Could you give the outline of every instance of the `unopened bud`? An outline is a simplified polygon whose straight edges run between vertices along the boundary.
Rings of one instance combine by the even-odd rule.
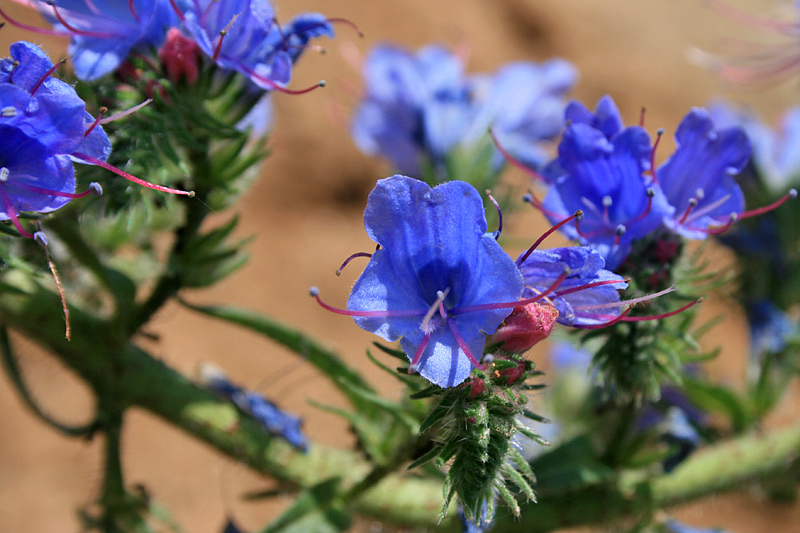
[[[536,302],[520,307],[516,307],[500,326],[493,335],[488,338],[488,345],[503,343],[502,350],[512,353],[521,353],[526,351],[536,344],[549,336],[558,316],[558,312],[552,305]]]

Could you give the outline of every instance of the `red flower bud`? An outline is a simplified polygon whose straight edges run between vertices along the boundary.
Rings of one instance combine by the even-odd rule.
[[[558,316],[558,312],[553,306],[546,303],[537,302],[514,308],[512,312],[499,327],[495,333],[488,338],[488,345],[503,343],[502,350],[513,353],[522,353],[549,336]]]

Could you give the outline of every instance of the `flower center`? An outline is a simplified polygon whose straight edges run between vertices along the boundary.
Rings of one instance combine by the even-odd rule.
[[[449,287],[442,291],[437,291],[437,297],[428,310],[423,319],[420,325],[420,330],[426,334],[430,334],[441,326],[446,320],[448,316],[443,303],[450,291]],[[435,317],[437,310],[438,310],[441,318]]]

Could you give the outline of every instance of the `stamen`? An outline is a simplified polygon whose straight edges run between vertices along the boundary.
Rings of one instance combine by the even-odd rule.
[[[615,240],[614,242],[615,246],[619,244],[622,237],[626,232],[627,230],[626,226],[622,224],[621,224],[616,227],[614,231],[615,235]]]
[[[2,167],[1,169],[0,167],[0,183],[2,183],[7,181],[10,174],[10,170],[6,167]]]
[[[644,211],[632,219],[627,222],[627,225],[631,225],[645,218],[649,213],[651,211],[653,199],[655,195],[655,190],[651,187],[646,188],[646,196],[648,197],[648,201],[647,206]]]
[[[687,304],[676,310],[666,313],[658,315],[648,316],[625,317],[624,320],[629,322],[654,320],[671,317],[684,311],[703,301],[705,299],[701,297],[694,301]]]
[[[141,22],[138,14],[135,9],[134,4],[134,0],[128,0],[128,6],[131,13],[134,18],[137,22]]]
[[[46,235],[40,230],[35,233],[33,237],[43,248],[48,265],[55,282],[61,300],[63,313],[65,322],[65,337],[69,342],[71,339],[71,329],[70,324],[69,311],[65,295],[57,268],[51,258],[47,245],[48,243]]]
[[[654,299],[677,290],[674,285],[659,292],[633,299],[616,302],[608,302],[602,303],[573,306],[574,311],[583,311],[601,309],[606,309],[620,307],[627,305],[631,305],[632,306],[636,304]]]
[[[780,206],[790,198],[795,199],[798,195],[797,189],[792,189],[778,201],[763,207],[748,211],[743,212],[738,214],[738,218],[741,219],[749,218],[755,216],[768,212]]]
[[[408,369],[408,374],[416,373],[418,368],[418,364],[429,342],[430,338],[430,333],[425,334],[414,356]]]
[[[554,281],[552,285],[542,292],[533,297],[511,302],[485,304],[481,304],[470,306],[455,307],[450,310],[450,316],[471,312],[512,308],[528,305],[536,302],[544,298],[562,284],[566,278],[570,275],[571,271],[569,267],[565,267],[561,275]]]
[[[532,253],[544,240],[546,238],[562,226],[574,219],[579,219],[583,217],[583,213],[581,210],[577,210],[575,214],[563,220],[549,229],[537,239],[534,243],[516,262],[517,267],[521,267],[522,265]]]
[[[111,33],[93,32],[79,29],[69,24],[60,14],[54,2],[49,2],[58,21],[69,31],[74,34],[100,38],[112,38],[119,37],[119,34]]]
[[[68,36],[71,34],[47,28],[40,28],[23,23],[15,19],[10,17],[0,8],[0,16],[6,19],[6,21],[16,27],[35,33],[47,35],[64,36]]]
[[[504,158],[517,168],[521,170],[533,178],[538,180],[543,183],[547,183],[547,180],[538,172],[528,167],[510,154],[499,142],[491,128],[489,130],[489,134],[495,146]]]
[[[640,111],[639,124],[640,127],[644,127],[645,123],[645,121],[646,107],[642,106]]]
[[[491,202],[495,207],[497,211],[499,219],[498,228],[494,233],[495,239],[497,240],[502,232],[503,222],[502,212],[499,204],[491,194],[491,189],[486,189],[485,193]]]
[[[282,87],[272,80],[266,77],[260,75],[248,67],[243,66],[243,69],[247,75],[255,79],[268,85],[270,88],[286,94],[298,95],[307,93],[321,87],[325,87],[327,83],[323,80],[320,80],[317,84],[300,90],[293,90],[283,87]]]
[[[704,230],[700,230],[711,235],[715,235],[723,233],[729,229],[732,225],[738,218],[737,213],[731,213],[728,222],[722,226],[714,228],[707,228]],[[695,229],[694,227],[689,229]]]
[[[444,291],[437,291],[437,297],[436,299],[425,314],[420,326],[420,330],[427,334],[431,334],[433,330],[430,326],[430,322],[438,309],[443,319],[448,318],[445,310],[444,311],[443,302],[444,300],[449,293],[450,290],[448,286]]]
[[[98,196],[102,195],[102,188],[99,183],[92,182],[87,190],[80,193],[71,193],[52,190],[23,183],[15,184],[15,187],[36,193],[57,197],[76,199],[85,197],[91,194]]]
[[[179,18],[182,22],[185,22],[185,17],[184,15],[177,5],[175,1],[176,0],[169,0],[170,3],[173,9]]]
[[[692,211],[697,205],[697,199],[691,197],[688,202],[688,206],[685,211],[682,217],[678,223],[683,225]]]
[[[714,210],[724,204],[732,196],[728,194],[717,200],[705,206],[698,210],[693,211],[691,215],[687,221],[690,222],[699,218]],[[690,203],[693,200],[698,201],[695,199],[690,199]],[[680,223],[684,223],[683,219]]]
[[[366,257],[371,258],[373,254],[364,252],[357,252],[346,258],[339,268],[336,271],[336,275],[339,276],[341,275],[342,271],[349,263],[352,259],[359,257]]]
[[[195,191],[185,191],[154,184],[145,181],[115,167],[103,161],[83,153],[74,152],[70,155],[91,164],[97,165],[135,183],[148,188],[164,192],[180,195],[185,195],[189,197],[195,197]]]
[[[465,354],[472,365],[482,370],[484,370],[488,367],[488,363],[483,365],[479,362],[471,352],[462,337],[456,326],[454,321],[448,321],[448,324],[460,348]]]
[[[224,38],[228,33],[231,27],[238,17],[240,15],[235,14],[231,19],[224,29],[222,29],[219,33],[220,36],[213,55],[212,60],[216,62],[219,56]]]
[[[4,106],[0,112],[0,116],[4,117],[5,118],[12,118],[16,116],[16,108],[12,106]]]
[[[32,234],[23,228],[18,218],[17,210],[15,209],[3,187],[0,187],[0,201],[2,201],[4,208],[10,220],[20,234],[25,237],[29,238],[33,238]]]
[[[530,191],[522,197],[522,201],[526,203],[530,203],[533,207],[541,212],[548,217],[553,218],[558,218],[563,215],[546,209],[543,204],[541,200],[536,197],[532,190],[528,190]]]
[[[30,92],[31,95],[34,95],[38,89],[42,84],[58,67],[66,62],[66,58],[59,61],[52,66],[37,82],[33,87]]]
[[[622,280],[611,280],[594,282],[555,292],[552,297],[560,297],[577,292],[590,289],[596,287],[605,285],[623,283],[629,283],[631,278],[627,278]]]
[[[327,20],[328,23],[335,24],[339,23],[344,24],[350,27],[357,33],[360,38],[364,38],[364,34],[356,24],[348,19],[339,17],[329,18]]]
[[[320,306],[329,311],[338,314],[356,317],[398,317],[425,316],[427,311],[423,310],[369,311],[353,311],[345,309],[336,308],[327,304],[320,299],[319,294],[319,289],[316,287],[311,287],[309,291],[310,295],[315,298]]]
[[[84,137],[87,137],[96,127],[99,123],[104,113],[108,111],[108,108],[104,106],[101,106],[98,111],[98,115],[92,123],[86,130],[84,133]]]
[[[142,102],[132,107],[99,120],[99,124],[103,125],[104,124],[112,122],[125,117],[138,111],[153,101],[151,97]]]
[[[665,128],[659,128],[657,131],[657,135],[651,152],[650,163],[651,167],[650,169],[650,173],[653,179],[653,183],[657,183],[656,166],[655,161],[656,151],[659,145],[661,139],[665,132]]]
[[[572,328],[573,327],[579,329],[591,329],[589,330],[605,328],[613,325],[625,319],[630,312],[632,308],[628,308],[622,313],[618,316],[606,322],[600,324],[590,325],[585,325],[573,324]]]

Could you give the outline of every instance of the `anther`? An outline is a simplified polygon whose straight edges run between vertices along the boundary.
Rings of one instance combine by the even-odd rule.
[[[502,212],[499,204],[496,200],[492,195],[490,189],[486,189],[485,192],[490,201],[495,207],[497,211],[499,220],[498,225],[498,229],[493,233],[496,240],[500,237],[502,230],[503,225],[503,221]]]
[[[657,183],[656,166],[655,161],[656,151],[659,145],[661,139],[665,132],[665,128],[658,128],[656,138],[651,152],[650,163],[650,173],[653,179],[653,183]]]
[[[612,206],[613,202],[613,201],[611,197],[612,196],[606,195],[602,197],[602,203],[603,207],[607,208]]]
[[[104,106],[101,106],[98,111],[98,114],[94,121],[89,125],[84,133],[84,137],[87,137],[96,127],[99,123],[104,113],[108,112],[108,108]]]
[[[336,271],[336,276],[340,276],[343,270],[349,263],[351,261],[355,258],[360,257],[364,257],[371,258],[373,254],[364,252],[357,252],[346,258],[339,268]]]
[[[231,19],[224,29],[222,29],[219,33],[220,36],[213,55],[212,60],[216,62],[218,59],[221,49],[224,38],[228,33],[231,27],[235,21],[238,17],[238,14],[235,14]]]
[[[15,107],[11,106],[4,106],[0,112],[0,116],[1,116],[5,118],[10,118],[16,116],[17,111]]]
[[[0,170],[0,182],[4,182],[3,183],[7,181],[10,173],[9,169],[6,167],[1,167]]]
[[[333,24],[339,23],[344,24],[350,27],[357,33],[360,38],[364,38],[364,34],[356,24],[345,18],[337,17],[335,18],[328,18],[326,22]]]
[[[695,198],[699,199],[697,200],[702,200],[704,197],[704,190],[701,188],[697,188],[695,192]]]

